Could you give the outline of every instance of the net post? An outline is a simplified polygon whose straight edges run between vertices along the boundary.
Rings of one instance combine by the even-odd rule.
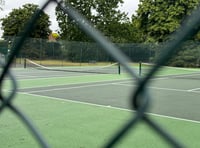
[[[24,69],[25,69],[27,65],[25,64],[27,64],[26,61],[27,61],[25,57],[24,60]]]
[[[142,72],[141,71],[142,62],[140,60],[139,65],[139,75],[140,77]]]
[[[120,63],[118,61],[118,73],[120,76],[121,72]]]

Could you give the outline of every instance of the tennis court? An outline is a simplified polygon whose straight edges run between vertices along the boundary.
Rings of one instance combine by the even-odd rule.
[[[133,91],[137,87],[137,83],[132,80],[125,74],[100,74],[78,73],[55,71],[49,71],[30,69],[14,69],[14,73],[18,79],[19,85],[16,102],[17,105],[25,111],[36,124],[53,147],[86,147],[89,145],[93,147],[100,147],[114,135],[123,124],[135,113],[131,111],[131,99]],[[200,114],[199,110],[200,100],[200,81],[198,73],[186,75],[173,75],[161,77],[155,77],[147,87],[152,95],[152,103],[149,109],[150,116],[159,123],[166,129],[171,132],[177,137],[191,147],[199,147],[200,143],[198,139],[200,126]],[[139,127],[129,132],[128,137],[116,146],[123,147],[130,147],[135,143],[136,147],[170,147],[145,125],[139,125]],[[6,123],[14,117],[7,118],[14,115],[6,114],[5,122],[1,123],[1,127],[7,127],[7,135],[3,138],[1,138],[1,142],[5,142],[5,147],[13,146],[11,147],[25,147],[31,143],[31,147],[34,147],[35,142],[20,123]],[[4,138],[8,138],[13,140],[13,142],[6,143]],[[13,130],[16,130],[15,134],[13,136]],[[145,139],[140,140],[141,136]],[[14,127],[15,124],[19,126]],[[24,136],[18,136],[22,134]]]
[[[132,94],[132,92],[137,84],[125,77],[116,75],[108,75],[105,77],[111,77],[104,80],[104,75],[95,75],[84,74],[84,76],[76,73],[76,77],[71,75],[75,73],[69,73],[63,72],[63,74],[59,72],[47,72],[41,71],[33,73],[29,73],[29,71],[25,71],[28,72],[22,79],[29,79],[24,82],[32,81],[30,83],[39,81],[40,85],[26,88],[19,89],[19,93],[24,92],[22,93],[34,94],[42,96],[46,96],[69,100],[84,102],[101,105],[116,107],[127,109],[131,109],[129,100]],[[190,75],[190,77],[179,76],[163,77],[152,80],[151,84],[149,88],[154,97],[152,98],[154,102],[151,112],[163,115],[200,121],[200,116],[199,110],[200,100],[198,96],[200,96],[200,79],[190,78],[194,75]],[[55,85],[54,81],[57,82],[59,83]],[[52,80],[52,84],[51,83],[47,83]],[[197,74],[194,74],[196,78]],[[70,80],[71,78],[74,82]]]

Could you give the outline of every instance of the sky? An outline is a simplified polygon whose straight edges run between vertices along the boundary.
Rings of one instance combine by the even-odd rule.
[[[3,0],[5,1],[5,5],[3,7],[3,11],[0,11],[0,19],[3,18],[11,12],[14,8],[18,9],[18,8],[22,7],[22,5],[29,3],[33,3],[38,5],[41,6],[46,1],[42,0],[10,0]],[[134,12],[135,14],[135,9],[136,11],[139,3],[139,0],[124,0],[124,4],[122,5],[120,9],[128,14],[129,18]],[[55,10],[55,4],[53,3],[48,6],[48,7],[45,11],[50,17],[51,24],[50,28],[53,32],[54,31],[58,30],[58,25],[56,21]],[[0,27],[0,37],[2,36],[2,32],[3,32]]]

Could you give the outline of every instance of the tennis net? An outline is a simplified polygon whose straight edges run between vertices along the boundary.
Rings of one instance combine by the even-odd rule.
[[[72,72],[87,73],[105,74],[119,74],[119,68],[118,63],[113,63],[102,66],[95,66],[95,63],[94,65],[82,66],[51,66],[47,66],[40,64],[39,63],[29,59],[25,59],[24,62],[24,68],[29,68],[41,70],[54,71]]]

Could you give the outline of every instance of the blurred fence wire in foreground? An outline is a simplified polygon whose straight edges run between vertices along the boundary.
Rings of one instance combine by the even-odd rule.
[[[11,48],[12,53],[6,63],[1,62],[1,65],[4,67],[1,73],[0,79],[1,89],[4,82],[5,77],[9,77],[12,83],[13,88],[9,95],[5,96],[1,93],[0,96],[1,101],[0,112],[2,112],[5,108],[10,109],[13,113],[17,115],[28,128],[38,142],[42,147],[50,147],[44,139],[39,132],[25,115],[17,107],[12,104],[12,100],[15,99],[15,95],[17,87],[16,81],[14,77],[10,72],[9,69],[16,55],[19,53],[22,46],[31,31],[41,12],[51,3],[57,3],[58,7],[65,13],[69,16],[76,21],[81,30],[91,37],[96,42],[108,53],[126,69],[133,79],[137,79],[138,85],[137,89],[133,91],[133,94],[131,100],[133,109],[136,110],[129,122],[125,123],[123,127],[113,136],[109,142],[103,145],[106,147],[114,147],[114,145],[118,143],[120,139],[124,138],[124,135],[130,131],[130,128],[134,133],[134,127],[141,121],[149,126],[168,143],[173,147],[183,147],[182,143],[174,139],[174,137],[170,136],[171,134],[161,128],[160,125],[150,118],[145,112],[147,112],[152,96],[148,95],[147,85],[149,81],[159,69],[161,65],[163,65],[169,61],[178,50],[182,43],[190,37],[194,36],[197,32],[198,27],[193,27],[200,23],[200,7],[193,12],[190,17],[186,19],[185,23],[173,34],[173,40],[168,42],[162,46],[164,52],[161,55],[156,62],[155,66],[151,69],[148,75],[144,78],[140,78],[132,68],[128,64],[131,60],[121,52],[117,46],[113,44],[106,38],[100,32],[94,28],[90,22],[85,19],[85,17],[80,14],[69,4],[65,4],[61,1],[53,0],[48,0],[39,11],[35,13],[28,24],[24,29],[22,36],[18,40],[14,42]]]

